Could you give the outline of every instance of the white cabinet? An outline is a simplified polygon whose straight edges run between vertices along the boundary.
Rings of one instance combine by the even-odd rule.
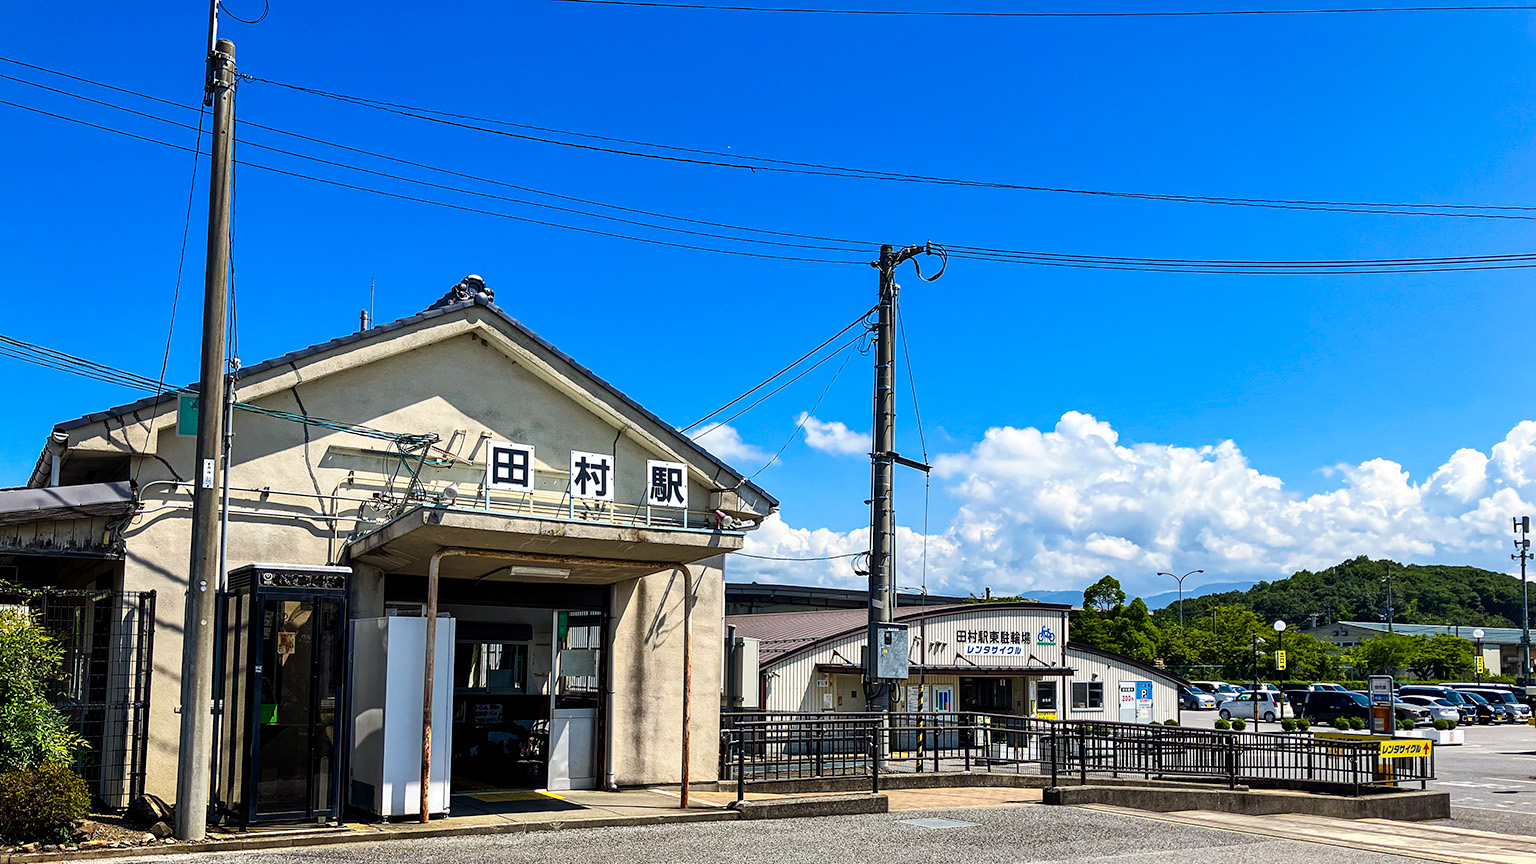
[[[352,736],[350,804],[383,817],[414,816],[420,813],[423,681],[426,619],[418,617],[388,617],[352,621]],[[449,813],[452,738],[454,619],[444,616],[437,621],[434,669],[432,771],[429,793],[429,809],[432,814]]]

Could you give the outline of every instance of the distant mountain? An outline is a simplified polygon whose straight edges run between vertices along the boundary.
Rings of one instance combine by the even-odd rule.
[[[1191,604],[1188,591],[1185,597],[1187,613],[1202,614],[1212,605],[1241,605],[1250,607],[1265,620],[1277,618],[1302,623],[1315,614],[1323,621],[1386,621],[1389,596],[1395,621],[1402,623],[1511,627],[1521,618],[1521,588],[1519,578],[1470,566],[1401,564],[1362,556],[1316,572],[1304,570],[1272,582],[1258,582],[1246,590],[1208,594]]]
[[[1208,594],[1243,591],[1257,584],[1251,581],[1232,582],[1210,583],[1196,587],[1187,587],[1184,592],[1185,601]],[[1052,591],[1026,591],[1022,594],[1029,599],[1050,603],[1063,603],[1078,606],[1082,605],[1083,590],[1054,590]],[[1178,595],[1177,591],[1173,591],[1149,596],[1143,599],[1151,610],[1162,608],[1176,602]]]
[[[1186,602],[1193,598],[1219,593],[1245,591],[1255,585],[1254,581],[1208,583],[1197,587],[1185,587],[1183,595]],[[1179,597],[1179,592],[1175,590],[1149,596],[1143,598],[1149,609],[1154,611],[1176,603]],[[1081,591],[1078,598],[1081,599]]]

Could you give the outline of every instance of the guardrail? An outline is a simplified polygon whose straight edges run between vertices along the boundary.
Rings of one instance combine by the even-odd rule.
[[[723,715],[720,777],[735,780],[740,801],[749,782],[867,777],[877,792],[881,774],[937,772],[1048,774],[1052,786],[1065,776],[1086,784],[1090,775],[1140,775],[1146,779],[1170,779],[1295,788],[1360,794],[1364,788],[1434,780],[1434,753],[1406,756],[1382,752],[1382,741],[1325,740],[1306,734],[1246,733],[1109,722],[1059,721],[972,712],[811,714],[740,712]]]

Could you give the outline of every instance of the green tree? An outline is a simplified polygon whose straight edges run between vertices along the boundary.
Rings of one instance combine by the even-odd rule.
[[[1125,603],[1126,595],[1118,581],[1112,575],[1107,575],[1100,580],[1087,588],[1084,592],[1084,599],[1083,606],[1085,610],[1091,608],[1101,613],[1109,613],[1119,609]]]
[[[47,687],[57,676],[63,652],[26,609],[4,608],[0,610],[0,773],[33,768],[49,763],[69,763],[85,741],[68,730],[66,719],[47,699]]]
[[[1470,672],[1473,666],[1473,651],[1471,643],[1454,635],[1441,633],[1431,637],[1418,637],[1415,648],[1408,661],[1408,666],[1419,678],[1447,679],[1461,677]]]
[[[1345,652],[1346,662],[1353,666],[1358,674],[1394,674],[1407,667],[1418,649],[1418,641],[1411,637],[1396,633],[1387,633],[1363,641]]]

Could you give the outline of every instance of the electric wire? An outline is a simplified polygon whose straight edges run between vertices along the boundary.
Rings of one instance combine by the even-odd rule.
[[[399,193],[283,169],[245,159],[236,159],[235,163],[271,173],[345,189],[421,204],[587,234],[660,246],[744,257],[805,263],[864,266],[864,261],[775,254],[671,241],[556,222]],[[149,143],[187,152],[193,151],[181,145],[6,100],[0,100],[0,104]],[[748,243],[757,242],[749,238],[737,238],[738,242]]]
[[[761,467],[743,482],[754,480],[759,475],[778,460],[789,446],[798,436],[808,422],[812,418],[851,358],[853,352],[846,352],[842,363],[831,377],[826,386],[815,401],[809,411],[804,412],[790,436],[774,455]]]
[[[821,358],[793,377],[741,410],[692,437],[695,442],[727,424],[751,410],[808,374],[834,357],[838,356],[842,351],[863,339],[867,334],[861,332],[842,344],[834,351]]]
[[[865,554],[864,552],[856,552],[827,556],[805,557],[760,555],[740,552],[734,552],[732,557],[743,557],[763,560],[786,561],[824,561],[845,559]]]
[[[131,389],[150,391],[152,396],[175,395],[197,395],[196,388],[167,385],[145,376],[112,367],[40,345],[0,335],[0,355],[41,367]],[[240,411],[385,441],[398,442],[416,439],[422,436],[390,432],[367,426],[264,407],[236,401],[233,406]]]
[[[1339,212],[1387,215],[1530,219],[1536,216],[1520,216],[1519,212],[1536,212],[1536,206],[1343,201],[1149,193],[995,182],[846,167],[803,161],[778,159],[615,137],[475,116],[348,95],[241,74],[240,78],[372,108],[428,114],[586,139],[736,160],[731,163],[702,162],[717,167],[773,171],[774,167],[818,169],[807,173],[909,182],[1184,203],[1323,212]],[[186,110],[192,107],[174,101],[2,56],[0,61]],[[621,210],[631,209],[510,184],[499,184],[539,194]],[[736,227],[637,210],[631,212],[725,227]],[[450,173],[454,172],[370,152],[377,157]],[[657,155],[599,148],[604,152],[659,159]],[[307,137],[243,120],[241,126],[251,125],[281,134]],[[316,139],[306,139],[360,152],[368,152]],[[539,137],[538,142],[573,146],[570,142],[548,141]],[[789,235],[841,242],[835,238]],[[771,234],[780,232],[741,228]]]
[[[699,426],[760,390],[814,355],[848,331],[862,323],[866,324],[869,316],[877,307],[872,307],[824,341],[760,383],[691,424],[678,430],[685,433]]]
[[[197,137],[194,148],[194,156],[181,241],[166,339],[162,362],[156,384],[156,391],[163,389],[168,369],[169,356],[171,352],[179,301],[179,295],[182,282],[199,169],[204,111],[200,107]],[[145,435],[141,451],[147,451],[152,429],[150,423],[146,421],[142,425]],[[144,462],[140,461],[135,467],[131,479],[136,481]]]
[[[225,15],[235,21],[244,24],[251,25],[260,24],[266,19],[270,11],[270,0],[263,0],[263,11],[258,17],[252,20],[240,18],[229,11],[226,5],[222,2],[218,3],[218,8]]]
[[[635,226],[714,239],[755,243],[772,246],[839,252],[860,252],[858,241],[767,230],[675,216],[562,195],[356,148],[249,121],[241,121],[241,127],[252,127],[356,153],[451,175],[556,198],[681,222],[725,228],[737,231],[824,241],[840,244],[836,246],[737,237],[711,232],[695,231],[535,201],[505,196],[378,171],[239,138],[240,143],[278,154],[396,181],[521,205],[552,210]],[[190,125],[109,102],[0,73],[0,80],[8,80],[177,127],[191,129]]]
[[[956,257],[993,262],[1076,268],[1177,273],[1216,273],[1249,275],[1284,274],[1290,275],[1381,274],[1526,269],[1536,266],[1536,253],[1523,253],[1483,256],[1458,256],[1426,258],[1290,261],[1278,260],[1132,258],[1013,250],[949,245]],[[692,243],[684,243],[538,219],[375,188],[288,170],[243,159],[235,162],[272,173],[391,198],[577,232],[656,245],[755,258],[829,264],[860,264],[853,260],[784,255]],[[181,145],[2,99],[1,104],[174,149],[193,152]],[[780,245],[772,241],[737,237],[728,241],[746,244],[766,243]],[[145,116],[189,129],[194,127],[150,115]],[[681,233],[719,239],[719,235],[685,231]],[[144,113],[102,103],[135,114]],[[646,226],[680,231],[669,226]],[[403,178],[408,182],[437,185]]]
[[[1536,211],[1536,206],[1368,202],[1149,193],[1000,182],[842,166],[812,162],[771,158],[600,135],[476,116],[349,95],[259,77],[241,75],[248,80],[425,121],[543,144],[576,148],[613,155],[669,161],[720,168],[833,177],[1155,201],[1287,210],[1406,216],[1434,216],[1523,220],[1536,219],[1536,215],[1519,215]],[[506,131],[520,129],[570,137],[689,154],[676,156],[574,142]],[[502,126],[508,129],[488,128],[474,123]]]
[[[1068,11],[1051,12],[931,10],[781,7],[671,2],[660,0],[549,0],[555,2],[594,5],[679,10],[862,16],[884,16],[938,18],[1055,18],[1078,19],[1109,18],[1169,18],[1313,15],[1445,12],[1533,11],[1536,5],[1487,5],[1360,7],[1286,9],[1129,11],[1120,12]]]

